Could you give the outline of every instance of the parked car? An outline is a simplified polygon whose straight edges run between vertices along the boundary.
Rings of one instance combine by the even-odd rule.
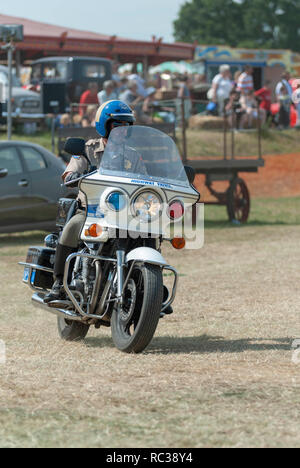
[[[61,186],[62,182],[61,175],[65,169],[65,165],[61,160],[45,149],[38,145],[19,141],[10,142],[0,141],[0,167],[3,179],[0,174],[0,233],[16,232],[39,229],[48,230],[54,230],[57,211],[57,202],[60,197],[75,198],[76,192]]]
[[[78,103],[83,92],[87,90],[90,82],[97,82],[100,91],[103,87],[104,82],[112,79],[112,68],[111,61],[103,58],[87,57],[49,57],[34,61],[32,64],[31,81],[32,86],[41,87],[44,82],[49,85],[57,84],[64,85],[66,112],[69,108],[71,103]]]
[[[41,98],[39,94],[22,88],[20,82],[13,72],[12,82],[13,80],[12,97],[12,114],[13,120],[24,122],[37,121],[43,119]],[[0,102],[4,103],[2,117],[5,119],[7,115],[6,111],[8,96],[8,68],[4,66],[0,66]]]

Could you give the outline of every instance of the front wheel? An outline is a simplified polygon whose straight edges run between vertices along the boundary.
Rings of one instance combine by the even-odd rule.
[[[162,269],[158,266],[146,264],[141,264],[134,267],[124,295],[124,303],[122,307],[115,308],[111,319],[112,336],[113,342],[119,350],[128,353],[141,353],[150,343],[155,333],[159,321],[162,308],[163,298],[163,284]]]
[[[58,332],[61,338],[66,341],[78,341],[83,340],[86,336],[89,330],[89,326],[84,324],[84,323],[72,321],[66,319],[62,317],[57,317]]]

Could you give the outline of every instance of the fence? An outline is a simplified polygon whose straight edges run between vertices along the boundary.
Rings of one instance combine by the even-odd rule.
[[[179,146],[183,162],[187,162],[190,157],[194,158],[197,154],[189,154],[189,138],[191,138],[191,133],[187,133],[188,127],[197,128],[194,122],[199,122],[200,127],[195,134],[204,136],[211,145],[214,150],[211,155],[219,158],[228,159],[234,159],[238,156],[249,156],[249,154],[241,154],[241,144],[236,145],[237,134],[238,124],[238,118],[237,113],[225,114],[222,116],[208,116],[205,110],[208,102],[205,100],[175,99],[171,100],[161,101],[153,107],[150,121],[147,125],[166,133],[174,139]],[[57,146],[57,152],[66,160],[68,156],[64,153],[63,149],[66,139],[70,137],[80,137],[86,140],[93,138],[100,138],[94,127],[72,127],[60,128],[56,130],[52,126],[52,148],[54,153]],[[254,153],[252,156],[257,156],[259,160],[262,156],[261,118],[255,120],[255,127],[251,130],[255,137],[254,143],[248,145]],[[162,120],[158,121],[158,113],[166,109],[168,113],[173,116],[169,122]],[[78,103],[71,105],[71,121],[74,122],[75,111],[78,110]],[[208,137],[208,131],[213,135]],[[199,109],[203,109],[200,114]],[[138,121],[137,124],[143,124]],[[200,124],[204,124],[202,128]],[[57,137],[57,145],[55,141]]]

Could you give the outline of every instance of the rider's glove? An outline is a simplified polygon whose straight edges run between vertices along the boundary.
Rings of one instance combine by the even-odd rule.
[[[78,182],[77,179],[79,179],[82,175],[81,173],[77,172],[72,172],[74,173],[69,173],[65,179],[65,184],[67,184],[68,182],[68,187],[72,187],[73,188],[78,186]],[[72,182],[73,181],[77,181],[72,184],[69,183]]]

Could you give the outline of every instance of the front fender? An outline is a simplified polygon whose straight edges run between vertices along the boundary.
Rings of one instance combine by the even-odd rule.
[[[168,264],[162,255],[157,251],[151,248],[145,247],[141,247],[129,252],[129,253],[126,257],[126,263],[128,263],[132,261],[140,261],[145,263],[157,265],[162,266],[168,266]]]

